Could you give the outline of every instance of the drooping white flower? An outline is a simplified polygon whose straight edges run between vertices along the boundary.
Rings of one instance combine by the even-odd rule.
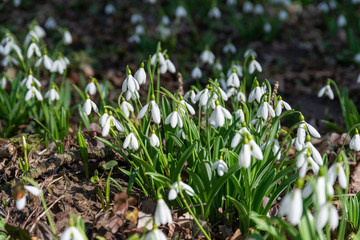
[[[167,59],[165,60],[167,69],[170,73],[174,73],[176,72],[176,68],[175,66],[169,58],[165,58]]]
[[[191,75],[193,79],[200,79],[202,77],[202,73],[199,67],[197,66],[192,70]]]
[[[113,15],[116,11],[116,9],[114,5],[110,3],[109,3],[105,6],[104,10],[105,14],[109,15]]]
[[[143,25],[139,24],[135,27],[135,35],[141,36],[142,35],[145,33],[145,29]]]
[[[258,72],[262,72],[262,68],[259,62],[255,60],[254,56],[249,65],[249,69],[248,70],[250,74],[253,74],[255,71],[256,69]]]
[[[179,183],[177,182],[176,182],[172,184],[172,187],[168,194],[168,199],[171,200],[175,200],[179,193]],[[194,192],[193,188],[181,181],[180,180],[180,188],[184,190],[189,196],[194,196],[195,192]]]
[[[218,83],[214,86],[213,90],[215,91],[216,95],[220,97],[225,101],[229,100],[228,99],[227,93],[221,88],[219,83]]]
[[[329,12],[330,9],[327,3],[325,2],[320,2],[317,6],[318,11],[325,13]]]
[[[43,98],[40,92],[38,91],[36,87],[32,86],[31,86],[27,92],[25,96],[25,101],[28,101],[34,97],[36,97],[38,101],[42,101],[43,99]]]
[[[28,89],[30,89],[33,84],[38,85],[36,86],[41,87],[41,83],[34,77],[33,76],[31,71],[30,69],[30,74],[25,78],[21,81],[20,86],[23,86],[25,84]]]
[[[253,10],[253,13],[256,15],[262,15],[264,12],[264,7],[260,4],[256,4]]]
[[[96,114],[98,112],[98,108],[96,104],[89,98],[88,97],[83,106],[83,110],[84,114],[88,116],[91,112],[92,109]]]
[[[251,155],[255,158],[259,160],[262,160],[263,158],[263,154],[261,149],[254,140],[253,140],[251,135],[248,135],[249,142],[251,153]]]
[[[297,132],[297,136],[295,140],[295,145],[297,150],[300,151],[303,149],[305,142],[306,134],[306,130],[308,130],[309,134],[314,137],[316,138],[320,138],[321,136],[317,130],[312,126],[306,122],[305,123],[304,118],[302,114],[300,117],[300,121],[302,122],[298,127]]]
[[[59,95],[56,89],[55,88],[51,88],[48,92],[45,93],[44,97],[50,99],[50,101],[60,100],[59,99]]]
[[[199,102],[199,107],[206,106],[208,101],[210,98],[210,93],[209,91],[210,87],[208,84],[205,89],[201,90],[200,92],[196,94],[195,101],[201,100]]]
[[[263,29],[265,33],[270,33],[272,30],[272,25],[268,22],[264,24]],[[260,68],[261,70],[261,67],[259,64]],[[262,71],[257,70],[260,72]]]
[[[139,23],[143,21],[143,17],[139,14],[137,13],[135,13],[131,15],[130,22],[135,25],[135,24]]]
[[[216,7],[214,7],[211,9],[210,10],[208,13],[208,17],[211,18],[217,19],[221,18],[221,12],[219,8],[215,6]]]
[[[309,147],[307,150],[299,154],[297,161],[297,167],[300,168],[299,176],[301,177],[305,177],[307,170],[311,168],[315,174],[318,174],[319,170],[319,165],[314,160],[311,156],[311,151]]]
[[[130,133],[129,134],[125,139],[123,144],[123,148],[125,149],[129,147],[129,149],[133,150],[137,150],[139,146],[138,140],[137,139],[134,133],[132,132]]]
[[[251,91],[249,95],[248,102],[251,103],[255,100],[259,103],[260,103],[261,98],[264,93],[265,93],[263,89],[258,85],[258,81],[257,84],[257,86]]]
[[[146,82],[146,74],[144,68],[144,63],[142,63],[140,68],[137,71],[134,76],[134,77],[137,81],[139,85],[147,83]]]
[[[60,59],[58,59],[54,61],[53,60],[52,65],[50,71],[51,72],[58,72],[59,74],[63,74],[66,68],[66,64]]]
[[[208,49],[206,49],[201,53],[200,58],[201,62],[204,63],[209,63],[207,64],[211,65],[213,64],[215,60],[215,55]]]
[[[284,21],[288,19],[288,12],[285,10],[281,10],[278,15],[279,20]]]
[[[73,41],[71,33],[67,30],[65,30],[63,34],[63,40],[65,45],[68,45],[72,43]]]
[[[134,110],[133,106],[124,99],[123,98],[122,104],[121,102],[120,107],[122,111],[125,115],[127,117],[129,117],[130,113],[130,112],[134,112]]]
[[[62,235],[60,239],[61,240],[85,240],[85,239],[82,234],[76,227],[72,226],[72,227],[67,228],[63,234]]]
[[[315,148],[311,142],[311,137],[308,135],[307,134],[305,146],[304,147],[306,148],[310,148],[311,152],[311,155],[315,161],[315,162],[321,166],[323,165],[323,161],[321,155],[317,149]]]
[[[271,117],[275,117],[275,112],[270,104],[265,100],[260,106],[257,112],[257,115],[255,116],[263,118],[266,121],[270,114]]]
[[[166,67],[166,63],[164,55],[163,56],[162,52],[158,52],[157,54],[155,53],[151,58],[151,65],[154,65],[157,60],[160,65],[165,65]]]
[[[242,136],[246,136],[251,134],[250,133],[246,127],[246,125],[247,124],[243,123],[243,127],[237,132],[236,133],[233,138],[231,143],[231,147],[233,148],[237,147],[240,142],[242,138]]]
[[[96,94],[97,90],[96,83],[95,85],[94,81],[92,81],[88,83],[85,89],[85,91],[89,93],[89,95],[93,95]]]
[[[279,149],[280,149],[280,147],[279,142],[277,138],[273,139],[271,139],[263,144],[260,148],[262,149],[260,150],[264,150],[267,146],[271,146],[272,151],[274,156],[276,156],[276,160],[280,160],[281,156],[281,152],[278,153],[280,154],[277,154]]]
[[[240,81],[238,75],[236,71],[236,68],[234,68],[232,74],[228,77],[227,82],[227,87],[232,87],[239,88],[240,86]]]
[[[323,96],[324,94],[329,97],[330,100],[333,100],[334,98],[334,94],[330,86],[330,83],[327,84],[327,85],[323,87],[319,90],[318,95],[319,98]]]
[[[360,136],[358,131],[356,128],[355,133],[355,134],[352,138],[349,145],[350,149],[357,151],[360,151]]]
[[[99,118],[99,122],[102,127],[104,127],[105,124],[109,116],[109,113],[108,115],[107,110],[105,110],[105,113]]]
[[[242,108],[239,108],[239,109],[235,111],[235,116],[238,118],[240,118],[239,122],[242,123],[245,121],[245,116],[243,111]]]
[[[6,89],[7,81],[5,77],[5,76],[1,78],[0,81],[0,85],[1,89],[5,89],[4,90]]]
[[[243,5],[243,8],[242,9],[244,13],[251,13],[253,10],[253,5],[250,1],[246,1]]]
[[[250,134],[248,134],[244,139],[244,144],[239,154],[238,161],[240,167],[248,168],[250,166],[251,162],[251,156],[259,160],[261,160],[263,159],[263,155],[261,150],[260,148],[252,138]]]
[[[128,38],[128,42],[131,43],[139,43],[141,41],[140,36],[139,36],[135,34],[133,35]]]
[[[44,25],[46,29],[56,29],[57,25],[56,20],[55,21],[54,17],[50,16],[51,17],[48,17]]]
[[[41,64],[42,62],[44,66],[47,70],[51,70],[51,69],[53,62],[47,55],[45,52],[44,55],[37,60],[35,64],[36,67],[39,67]]]
[[[180,5],[176,8],[175,13],[176,18],[185,18],[187,16],[187,12],[185,8],[182,6]]]
[[[339,157],[339,161],[335,163],[329,168],[328,173],[328,180],[332,186],[335,182],[338,177],[339,185],[344,189],[346,189],[347,185],[347,179],[343,165],[341,161],[341,157]]]
[[[220,177],[224,175],[224,173],[227,173],[228,171],[228,167],[226,163],[222,160],[222,156],[220,156],[220,159],[212,164],[211,168],[213,172],[216,168],[217,169],[217,173]]]
[[[178,138],[183,138],[185,141],[186,137],[185,133],[182,128],[176,135]]]
[[[22,192],[22,197],[17,199],[16,198],[15,205],[16,203],[16,208],[21,211],[22,210],[23,210],[26,204],[27,191],[28,193],[29,191],[32,195],[37,196],[38,196],[43,193],[42,192],[41,189],[38,188],[34,186],[28,185],[24,185],[24,190],[19,190],[25,192]]]
[[[189,91],[185,93],[184,98],[185,100],[190,99],[190,101],[194,104],[196,103],[196,99],[195,101],[196,96],[195,91],[192,89],[190,90]]]
[[[316,228],[318,231],[322,229],[326,224],[328,221],[331,229],[335,229],[338,227],[339,217],[336,207],[333,205],[331,201],[328,201],[320,206],[320,208],[317,214],[316,215]]]
[[[276,116],[280,116],[282,112],[282,108],[286,107],[285,108],[286,110],[290,110],[292,109],[290,105],[286,102],[284,100],[283,101],[281,96],[279,96],[279,97],[275,108],[275,112]]]
[[[41,52],[39,48],[35,42],[32,42],[29,47],[27,53],[27,57],[28,59],[32,57],[34,54],[34,52],[37,57],[41,57]]]
[[[124,93],[128,91],[133,92],[138,91],[140,89],[138,81],[131,75],[131,72],[127,65],[127,75],[122,85],[122,92]],[[129,100],[128,97],[127,100]]]
[[[176,107],[173,112],[169,114],[165,120],[165,124],[170,124],[172,128],[174,128],[178,125],[181,129],[183,125],[183,124],[181,116],[178,112],[178,110]]]
[[[236,47],[230,42],[228,42],[227,45],[226,44],[223,48],[223,53],[227,54],[228,53],[235,54],[236,52]]]
[[[183,100],[182,96],[181,98],[179,108],[185,116],[186,114],[186,109],[187,109],[190,115],[194,115],[195,113],[195,111],[193,107],[184,100]]]
[[[279,214],[281,216],[287,216],[288,223],[289,221],[291,225],[296,225],[299,223],[302,216],[303,210],[303,203],[302,198],[301,191],[299,188],[295,188],[292,192],[287,194],[282,200],[281,205],[280,203]]]
[[[225,124],[225,118],[229,119],[230,121],[232,118],[232,116],[230,112],[225,108],[220,105],[219,101],[216,101],[216,105],[215,109],[212,113],[209,119],[209,122],[214,128],[221,127]]]
[[[340,28],[345,27],[347,25],[347,21],[344,15],[340,15],[339,17],[338,15],[337,22],[337,26]]]
[[[155,101],[155,97],[153,96],[152,95],[152,100],[143,107],[138,114],[137,118],[140,119],[144,117],[148,110],[148,108],[150,112],[151,110],[151,116],[155,123],[159,124],[161,120],[161,115],[160,110],[158,106]]]
[[[165,225],[169,223],[170,225],[172,222],[172,217],[171,212],[165,201],[163,200],[161,196],[160,197],[157,202],[157,206],[156,207],[154,217],[156,226],[157,225]]]
[[[167,238],[165,234],[160,230],[156,228],[153,229],[153,230],[147,233],[144,240],[167,240]],[[148,1],[152,1],[156,2],[156,0],[146,0]]]
[[[122,124],[116,119],[113,117],[111,111],[109,116],[107,113],[105,113],[103,114],[102,118],[99,119],[100,123],[102,126],[103,127],[102,132],[102,136],[108,136],[111,127],[113,127],[114,125],[119,132],[124,132],[124,128]]]
[[[152,132],[152,133],[150,137],[150,145],[153,147],[158,147],[160,146],[160,142],[158,136],[154,133],[156,132]]]
[[[242,67],[242,66],[238,64],[234,64],[234,62],[231,67],[228,69],[227,73],[227,77],[229,77],[233,72],[234,68],[236,69],[236,73],[237,73],[239,78],[243,76]]]

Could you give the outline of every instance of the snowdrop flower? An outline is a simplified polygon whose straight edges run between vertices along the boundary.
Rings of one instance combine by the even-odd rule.
[[[227,101],[228,99],[227,93],[221,88],[219,83],[216,83],[213,89],[217,96],[221,97],[224,101]],[[217,97],[216,98],[217,100]]]
[[[129,103],[123,98],[122,101],[121,105],[120,103],[120,108],[126,117],[129,117],[130,116],[130,112],[134,112],[134,110],[133,106]]]
[[[218,7],[217,8],[216,6],[212,8],[208,13],[208,17],[211,18],[217,19],[221,18],[221,12]]]
[[[184,7],[180,5],[180,6],[177,7],[175,11],[175,14],[176,18],[185,18],[187,15],[186,9]]]
[[[281,10],[278,15],[279,20],[284,21],[288,19],[288,12],[285,10]]]
[[[125,139],[123,144],[123,148],[125,149],[129,147],[129,149],[133,150],[137,150],[139,146],[138,141],[134,133],[133,132],[132,130],[127,137]]]
[[[135,24],[139,23],[143,21],[143,17],[139,14],[136,13],[132,14],[132,15],[130,19],[130,22],[135,25]]]
[[[171,29],[169,27],[162,25],[158,25],[156,28],[156,30],[159,34],[160,35],[160,39],[163,41],[167,40],[170,37],[171,33]],[[164,65],[160,65],[162,64],[159,65],[164,67]]]
[[[225,124],[225,118],[229,119],[230,121],[232,118],[232,116],[230,112],[225,108],[220,105],[219,101],[216,101],[216,105],[215,109],[212,113],[209,119],[209,122],[214,128],[221,127]]]
[[[152,133],[150,137],[150,145],[153,147],[158,147],[160,146],[160,142],[158,137],[155,133],[155,131],[152,131]]]
[[[148,108],[150,112],[151,110],[151,116],[155,123],[159,124],[161,120],[161,115],[160,110],[158,106],[155,101],[155,96],[153,95],[152,94],[151,101],[144,106],[140,111],[138,114],[137,118],[139,119],[143,118],[148,110]]]
[[[39,87],[41,87],[41,83],[34,77],[33,77],[31,69],[30,72],[28,76],[21,81],[20,85],[23,86],[25,84],[28,89],[33,85],[33,83],[37,85]]]
[[[208,49],[206,49],[201,53],[200,58],[201,62],[206,64],[207,63],[211,65],[213,64],[215,60],[215,55]]]
[[[165,124],[170,124],[172,128],[174,128],[178,125],[181,129],[183,125],[183,123],[181,117],[182,116],[178,113],[178,109],[176,107],[173,112],[169,114],[165,120]]]
[[[51,16],[49,17],[48,17],[44,25],[46,27],[44,28],[51,29],[56,29],[57,25],[56,20]]]
[[[58,59],[54,61],[53,60],[52,65],[50,71],[51,72],[58,72],[59,74],[63,74],[65,69],[66,69],[66,65],[65,62],[60,59]]]
[[[45,31],[41,26],[37,25],[35,25],[33,29],[33,30],[39,38],[42,38],[46,36],[46,32]]]
[[[316,216],[316,228],[318,231],[322,229],[326,224],[328,221],[331,229],[335,229],[338,227],[339,217],[336,207],[334,205],[333,206],[331,201],[329,201],[320,206],[320,207],[319,211]]]
[[[298,182],[296,187],[292,192],[287,194],[282,200],[281,205],[280,203],[279,214],[281,216],[287,216],[287,220],[293,225],[297,225],[299,223],[302,216],[303,210],[303,204],[301,192],[301,189],[303,185],[304,184],[303,179],[298,179]]]
[[[239,88],[240,86],[240,82],[237,72],[236,68],[233,68],[233,70],[232,74],[228,77],[227,82],[227,87],[232,87]]]
[[[227,0],[226,3],[228,6],[233,6],[237,4],[237,0]]]
[[[60,239],[61,240],[85,240],[85,239],[82,234],[76,227],[72,226],[68,228],[67,228],[63,234],[62,235]]]
[[[228,53],[235,54],[236,52],[236,47],[230,42],[228,42],[228,44],[224,46],[223,51],[223,53],[227,54]]]
[[[170,20],[168,16],[162,16],[161,23],[165,25],[169,25],[170,24]]]
[[[271,146],[272,151],[274,156],[276,156],[276,160],[280,160],[281,156],[281,152],[278,153],[280,154],[277,154],[279,149],[280,149],[280,147],[278,139],[279,135],[277,134],[276,133],[275,139],[271,139],[263,144],[260,148],[262,149],[260,150],[264,150],[267,146]]]
[[[195,99],[195,101],[199,101],[199,107],[204,106],[205,106],[205,109],[207,104],[207,103],[210,97],[210,87],[208,84],[205,89],[201,90],[200,92],[196,94]]]
[[[257,62],[253,56],[252,59],[252,60],[249,65],[249,69],[248,70],[250,74],[253,74],[255,71],[256,69],[258,72],[262,72],[262,68],[258,61]]]
[[[67,30],[65,30],[63,34],[63,40],[65,45],[68,45],[72,43],[73,41],[71,33]]]
[[[189,91],[185,93],[184,98],[185,100],[190,99],[190,101],[194,104],[196,103],[195,99],[196,95],[194,90],[193,89],[189,90]]]
[[[251,91],[249,95],[248,102],[251,103],[255,100],[259,103],[260,103],[261,98],[264,93],[265,93],[264,91],[259,85],[256,79],[256,87]]]
[[[220,59],[217,59],[214,64],[213,67],[214,69],[218,71],[222,71],[223,69],[223,67],[220,61]],[[224,74],[222,72],[219,74]]]
[[[166,65],[166,63],[164,55],[159,51],[156,55],[156,52],[151,58],[151,65],[154,65],[157,60],[160,65]]]
[[[36,97],[38,101],[42,101],[43,99],[42,95],[41,94],[36,88],[37,87],[31,86],[27,92],[25,96],[25,101],[28,101],[34,97]]]
[[[304,117],[302,114],[300,117],[300,121],[302,122],[299,126],[297,130],[297,136],[295,140],[295,145],[297,150],[300,151],[302,150],[306,139],[306,130],[308,130],[309,134],[314,137],[316,138],[320,138],[321,136],[317,130],[312,126],[306,122],[304,121]],[[311,141],[311,138],[310,139]]]
[[[360,53],[357,53],[354,57],[354,61],[358,64],[360,63]]]
[[[91,112],[92,109],[96,114],[98,112],[98,108],[96,104],[88,97],[83,106],[83,110],[84,114],[88,116]]]
[[[320,2],[317,6],[318,11],[325,13],[329,12],[330,8],[329,10],[329,7],[326,2]]]
[[[243,5],[243,8],[242,9],[244,13],[249,13],[253,11],[253,5],[250,1],[246,1]]]
[[[212,164],[211,169],[213,172],[216,168],[217,169],[217,173],[220,177],[224,175],[224,173],[227,173],[228,172],[228,168],[227,164],[223,161],[223,157],[221,156],[220,155],[220,159],[214,163]]]
[[[233,72],[234,67],[236,70],[237,75],[238,73],[238,77],[242,77],[243,75],[242,70],[242,66],[241,66],[238,64],[232,64],[232,66],[228,69],[227,74],[228,78]]]
[[[179,193],[179,185],[180,182],[180,187],[183,190],[190,196],[194,196],[195,193],[193,189],[188,185],[181,181],[179,182],[175,182],[176,183],[172,184],[172,187],[168,194],[168,199],[171,200],[175,200]]]
[[[133,35],[128,38],[128,42],[131,43],[139,43],[141,40],[139,36],[135,34],[136,35]]]
[[[182,128],[176,135],[178,138],[183,138],[185,141],[186,137],[186,136]]]
[[[276,116],[280,116],[282,112],[282,108],[285,107],[286,110],[290,110],[292,109],[290,105],[288,103],[281,99],[283,98],[280,96],[279,96],[276,107],[275,108],[275,112]]]
[[[108,15],[113,15],[116,11],[116,9],[114,5],[110,3],[108,3],[105,7],[104,12]]]
[[[166,58],[165,62],[166,68],[170,73],[174,73],[176,72],[176,68],[174,64],[172,62],[168,57],[166,54]],[[165,69],[165,71],[164,74],[166,71]]]
[[[338,159],[338,161],[331,166],[328,171],[328,180],[332,186],[333,185],[335,184],[336,178],[338,178],[339,184],[342,187],[340,188],[346,189],[347,185],[347,179],[344,168],[343,169],[342,159],[341,155]]]
[[[202,77],[202,73],[199,67],[197,66],[192,70],[191,75],[193,79],[200,79]]]
[[[167,240],[167,236],[160,230],[156,228],[153,229],[153,230],[148,233],[146,234],[148,235],[146,235],[144,240]],[[146,0],[149,2],[151,1],[156,2],[156,0]]]
[[[140,89],[138,81],[131,75],[131,72],[128,66],[127,67],[127,75],[122,85],[122,92],[124,93],[128,91],[129,90],[131,92],[138,91]],[[127,100],[129,100],[128,97]]]
[[[299,176],[301,177],[305,177],[306,173],[309,168],[311,168],[315,174],[318,174],[320,166],[318,165],[311,156],[311,152],[310,148],[307,148],[307,151],[302,152],[298,157],[297,162],[297,167],[300,168]]]
[[[159,196],[156,207],[154,216],[156,225],[165,225],[169,223],[170,225],[172,222],[172,217],[171,212],[165,201],[163,200],[161,195],[159,193]]]
[[[252,55],[253,56],[256,58],[257,57],[257,53],[253,50],[251,49],[247,49],[244,53],[244,58],[248,58],[247,57]]]
[[[142,63],[140,68],[137,71],[134,76],[134,77],[138,82],[138,84],[145,84],[146,82],[146,74],[144,68],[144,63]]]
[[[32,57],[34,54],[34,52],[36,56],[41,57],[41,52],[39,48],[36,44],[35,42],[32,42],[29,47],[27,53],[27,57],[28,59]]]
[[[262,5],[260,4],[256,4],[253,10],[253,13],[256,15],[262,15],[264,13],[264,9]]]
[[[334,94],[330,86],[330,82],[329,81],[326,85],[326,86],[323,87],[319,90],[318,95],[319,98],[323,96],[324,94],[328,96],[330,100],[333,100],[334,98]]]
[[[49,99],[51,101],[59,100],[59,95],[56,89],[54,87],[52,88],[47,92],[46,92],[44,97]]]
[[[268,102],[267,102],[266,97],[263,102],[259,108],[256,116],[259,117],[263,118],[266,121],[268,118],[270,114],[271,117],[275,117],[275,112],[272,107]]]
[[[244,144],[242,147],[241,151],[240,151],[238,160],[240,167],[248,168],[250,166],[251,160],[251,156],[259,160],[261,160],[263,159],[263,155],[261,150],[260,148],[252,138],[250,134],[248,134],[244,139]]]
[[[35,196],[38,196],[43,193],[42,192],[41,189],[37,188],[38,187],[27,185],[23,185],[24,189],[20,191],[17,195],[19,196],[23,196],[21,198],[17,198],[15,202],[16,204],[16,208],[21,211],[22,210],[23,210],[26,204],[26,199],[27,195],[26,191],[30,192],[31,194]]]
[[[332,9],[336,9],[337,8],[337,4],[335,0],[330,0],[329,3],[330,8]]]
[[[267,24],[266,22],[263,28],[265,33],[270,33],[272,30],[272,25],[271,24],[267,22]],[[259,72],[261,72],[260,70]],[[260,68],[261,70],[261,67]]]
[[[337,26],[340,28],[345,27],[347,25],[347,21],[344,15],[340,15],[337,20]]]
[[[251,134],[250,133],[246,127],[246,123],[244,121],[242,124],[242,128],[237,132],[236,133],[233,138],[231,143],[231,147],[233,148],[237,147],[240,142],[242,138],[242,136],[246,136]]]
[[[89,95],[93,95],[96,94],[97,90],[96,83],[95,85],[94,80],[92,80],[92,81],[88,83],[85,89],[85,91],[89,93]]]
[[[351,140],[349,145],[350,149],[357,151],[360,151],[360,137],[359,133],[357,129],[355,129],[355,134]]]
[[[187,109],[190,115],[194,115],[195,114],[195,110],[194,109],[191,105],[186,102],[185,101],[181,96],[180,99],[180,103],[179,108],[182,112],[182,114],[186,115],[186,109]]]
[[[42,64],[40,63],[43,63],[45,68],[48,70],[52,70],[51,69],[53,62],[47,55],[45,52],[43,56],[42,56],[36,61],[35,66],[38,67]]]
[[[7,81],[5,77],[2,77],[0,81],[0,87],[5,90],[7,83]]]
[[[145,31],[144,27],[140,24],[136,26],[135,29],[135,35],[138,35],[139,36],[144,34],[145,32]]]
[[[236,118],[240,118],[239,122],[242,123],[245,121],[245,117],[244,113],[242,109],[242,107],[241,105],[239,109],[235,111],[235,114]]]

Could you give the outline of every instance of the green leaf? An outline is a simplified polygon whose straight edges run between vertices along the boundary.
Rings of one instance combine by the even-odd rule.
[[[236,208],[238,212],[239,218],[239,227],[242,234],[242,235],[246,236],[248,232],[249,226],[249,222],[250,218],[249,213],[247,209],[243,204],[243,203],[237,200],[230,196],[227,196],[227,198],[229,198]]]
[[[182,155],[180,159],[177,161],[175,170],[171,175],[173,182],[176,181],[183,168],[185,163],[189,158],[191,154],[192,154],[194,149],[196,145],[196,142],[190,146]]]
[[[102,165],[102,167],[106,170],[108,170],[116,166],[117,164],[118,166],[118,162],[114,160],[111,160]]]
[[[79,130],[77,136],[77,137],[80,150],[80,154],[84,165],[86,179],[89,179],[88,162],[88,152],[86,142],[81,132]]]

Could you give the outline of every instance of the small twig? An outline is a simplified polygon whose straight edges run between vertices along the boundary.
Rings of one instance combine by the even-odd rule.
[[[63,195],[57,199],[51,204],[47,210],[42,213],[36,218],[35,222],[30,229],[29,232],[32,232],[36,224],[36,222],[38,222],[52,207],[59,201],[66,196],[64,195]]]

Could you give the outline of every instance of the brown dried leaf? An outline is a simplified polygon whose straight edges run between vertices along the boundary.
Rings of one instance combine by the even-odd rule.
[[[127,211],[125,218],[131,222],[135,224],[136,224],[138,220],[138,216],[139,212],[138,208],[135,207],[133,211]]]
[[[124,215],[126,212],[128,208],[128,197],[126,193],[124,192],[122,192],[115,195],[114,209],[113,210],[116,215]]]

